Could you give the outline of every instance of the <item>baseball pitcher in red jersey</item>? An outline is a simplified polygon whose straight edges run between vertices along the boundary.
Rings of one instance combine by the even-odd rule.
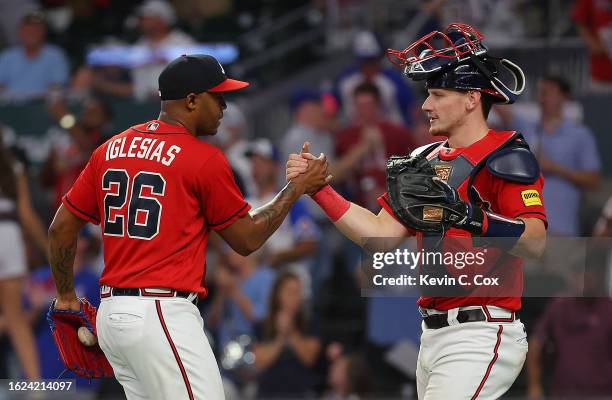
[[[387,173],[388,192],[379,197],[381,209],[377,215],[344,199],[328,185],[312,196],[342,233],[363,247],[369,238],[399,238],[415,235],[421,247],[431,237],[444,246],[447,241],[469,243],[466,249],[487,248],[482,271],[495,272],[502,288],[459,284],[461,290],[452,295],[443,291],[439,294],[425,293],[417,301],[423,318],[421,344],[417,365],[417,390],[419,399],[431,400],[460,399],[498,399],[508,390],[521,370],[527,353],[527,343],[524,327],[519,318],[523,282],[521,257],[539,257],[544,250],[546,234],[546,216],[542,196],[543,180],[536,160],[519,132],[498,132],[489,128],[486,119],[493,103],[513,103],[524,87],[523,70],[508,60],[491,57],[482,42],[483,36],[472,26],[452,23],[444,32],[431,32],[402,51],[388,50],[389,59],[403,67],[406,76],[417,81],[423,80],[429,93],[421,108],[429,118],[431,135],[445,136],[447,140],[418,148],[408,157],[391,158]],[[315,157],[303,152],[291,155],[287,164],[287,180],[294,179],[307,170],[307,160]],[[450,277],[464,266],[442,263],[444,277]],[[514,85],[506,85],[502,76],[513,76]],[[420,275],[424,275],[425,266],[420,264]]]
[[[136,125],[113,137],[97,149],[74,185],[64,197],[49,230],[51,267],[58,292],[54,307],[60,310],[80,310],[81,302],[75,295],[72,270],[78,231],[86,223],[100,224],[103,236],[105,266],[100,279],[102,301],[96,317],[98,341],[128,399],[223,399],[224,395],[219,370],[203,329],[203,321],[195,303],[207,294],[205,279],[205,258],[209,234],[214,229],[238,254],[247,255],[259,248],[279,226],[296,200],[304,193],[311,193],[329,181],[325,156],[312,161],[308,172],[286,185],[271,202],[255,210],[245,201],[236,184],[226,157],[218,148],[199,140],[196,136],[215,135],[225,108],[223,92],[243,89],[248,83],[227,78],[224,69],[215,58],[207,55],[184,55],[171,62],[159,76],[161,111],[158,119]]]

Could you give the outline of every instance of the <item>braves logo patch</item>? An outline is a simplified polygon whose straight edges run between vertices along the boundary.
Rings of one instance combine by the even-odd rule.
[[[434,166],[435,172],[438,178],[447,183],[449,179],[453,168],[452,165],[451,165],[438,164]]]
[[[155,122],[150,122],[146,127],[147,130],[150,131],[154,131],[158,129],[159,125],[159,123]]]

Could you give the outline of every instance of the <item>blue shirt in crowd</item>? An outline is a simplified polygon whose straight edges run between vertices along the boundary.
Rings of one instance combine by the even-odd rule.
[[[530,146],[533,153],[537,156],[551,161],[573,171],[592,172],[598,172],[601,166],[599,154],[594,136],[586,126],[569,120],[564,120],[554,132],[544,132],[540,124],[515,117],[512,128],[523,134]],[[566,179],[557,175],[544,172],[544,188],[543,193],[547,216],[549,233],[554,235],[575,236],[580,235],[580,229],[578,215],[581,191],[578,187]]]
[[[51,86],[62,86],[67,83],[69,76],[69,67],[65,56],[62,50],[56,46],[47,44],[42,47],[38,55],[33,58],[28,58],[22,47],[16,46],[5,50],[0,53],[0,85],[4,89],[0,94],[3,98],[13,100],[24,100],[42,96]]]
[[[267,314],[270,293],[276,277],[275,271],[270,268],[264,267],[258,267],[255,272],[240,284],[240,292],[251,301],[253,307],[254,321],[249,321],[242,312],[237,304],[233,301],[229,301],[226,305],[225,314],[221,322],[218,327],[218,340],[221,348],[227,344],[230,340],[242,334],[253,336],[255,333],[255,323],[262,321]]]

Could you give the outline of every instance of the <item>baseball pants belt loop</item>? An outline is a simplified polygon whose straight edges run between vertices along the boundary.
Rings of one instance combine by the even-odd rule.
[[[101,297],[120,296],[129,296],[152,297],[180,297],[185,298],[197,305],[198,301],[198,297],[197,293],[185,291],[179,291],[171,289],[153,288],[107,288],[110,290],[101,290]]]
[[[482,309],[472,309],[470,310],[462,310],[456,311],[456,317],[452,318],[453,316],[446,312],[438,314],[428,315],[423,317],[423,321],[428,329],[438,329],[450,326],[449,319],[454,322],[456,320],[458,324],[470,322],[476,322],[489,321],[489,319]],[[519,312],[514,312],[512,318],[502,322],[512,322],[520,318]]]

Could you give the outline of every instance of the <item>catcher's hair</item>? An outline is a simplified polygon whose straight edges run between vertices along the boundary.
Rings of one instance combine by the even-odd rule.
[[[272,288],[269,303],[268,314],[263,323],[263,339],[271,339],[275,338],[277,334],[276,327],[276,320],[278,313],[280,310],[280,290],[285,283],[291,280],[296,280],[301,283],[300,278],[295,274],[291,272],[283,272],[277,278]],[[300,333],[304,334],[306,329],[306,321],[303,308],[300,309],[295,317],[295,326]]]
[[[15,200],[17,196],[16,179],[14,169],[14,161],[9,151],[5,146],[3,142],[2,127],[0,127],[0,194],[1,194]]]
[[[494,97],[488,94],[481,92],[481,100],[482,112],[485,120],[487,120],[491,109],[496,100]]]

